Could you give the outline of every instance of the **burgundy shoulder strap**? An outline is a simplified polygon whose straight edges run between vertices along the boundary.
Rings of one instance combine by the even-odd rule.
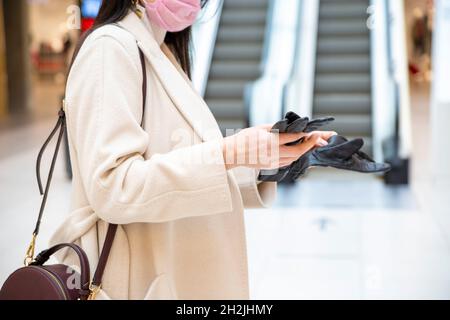
[[[47,200],[51,182],[53,175],[56,162],[63,136],[66,128],[66,122],[64,107],[59,111],[58,122],[48,138],[46,140],[40,151],[37,159],[36,170],[37,179],[40,193],[43,197],[37,221],[33,234],[33,238],[35,239],[39,233],[39,231],[43,214]],[[92,285],[98,288],[101,284],[103,275],[112,246],[118,226],[114,224],[109,224],[107,233],[103,247],[100,255],[98,264],[93,278]],[[40,170],[42,158],[46,148],[57,132],[59,131],[58,138],[48,176],[45,189],[43,190]],[[145,56],[142,51],[138,46],[143,78],[142,90],[143,98],[141,127],[143,127],[147,94],[147,80]],[[74,52],[70,67],[71,67],[84,42],[92,31],[92,30],[84,34],[81,39]]]

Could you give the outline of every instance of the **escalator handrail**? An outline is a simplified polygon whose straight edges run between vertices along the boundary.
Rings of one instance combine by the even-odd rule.
[[[384,0],[385,2],[385,12],[387,25],[386,32],[388,63],[389,77],[390,75],[392,85],[394,100],[393,98],[395,116],[394,117],[394,131],[393,135],[394,143],[396,150],[393,150],[396,156],[398,155],[398,148],[400,143],[399,138],[399,106],[400,102],[399,97],[399,86],[398,82],[395,77],[395,63],[393,54],[392,37],[392,29],[393,19],[392,15],[390,11],[389,4],[388,0]]]
[[[394,12],[392,10],[391,4],[389,0],[384,0],[385,4],[385,12],[387,25],[386,30],[386,34],[388,61],[388,67],[393,96],[392,100],[394,105],[394,125],[392,138],[396,149],[392,152],[395,157],[399,157],[408,158],[410,151],[408,145],[409,145],[408,141],[409,137],[408,130],[401,130],[402,125],[406,125],[405,120],[407,123],[411,119],[405,119],[402,115],[402,108],[410,109],[410,105],[409,101],[403,101],[405,100],[402,96],[401,90],[408,90],[401,87],[404,86],[410,87],[408,83],[403,83],[398,75],[402,71],[396,59],[397,52],[395,52],[394,41],[398,41],[398,39],[394,39],[393,34],[396,27],[395,22],[399,19],[400,15],[404,17],[404,13]],[[403,148],[402,152],[399,148]],[[407,59],[406,54],[404,59]],[[404,69],[403,72],[407,72]]]

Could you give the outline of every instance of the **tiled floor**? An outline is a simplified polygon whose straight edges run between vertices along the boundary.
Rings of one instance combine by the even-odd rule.
[[[450,247],[435,221],[426,213],[414,210],[353,208],[354,209],[314,209],[280,208],[263,213],[254,211],[247,213],[247,219],[252,297],[259,299],[432,299],[450,299]],[[261,230],[261,225],[266,225],[266,229]]]
[[[414,182],[411,188],[387,188],[378,177],[355,174],[339,173],[333,170],[315,170],[295,186],[281,186],[278,202],[273,209],[257,211],[253,210],[246,213],[249,262],[252,298],[269,299],[381,299],[450,298],[450,204],[447,198],[450,193],[450,184],[434,185],[428,177],[426,153],[415,149],[415,159],[419,159],[414,168]],[[14,269],[21,265],[39,207],[40,198],[35,179],[34,164],[39,147],[53,125],[55,118],[32,121],[29,125],[16,127],[1,131],[0,140],[0,283]],[[62,153],[57,168],[38,247],[44,248],[50,234],[68,212],[68,199],[70,191],[70,184],[65,175]],[[421,128],[418,139],[424,139],[423,134],[426,130],[426,109],[416,98],[414,128]],[[49,164],[49,153],[43,163]]]

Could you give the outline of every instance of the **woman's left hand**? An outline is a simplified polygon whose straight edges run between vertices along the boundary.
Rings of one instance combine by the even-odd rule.
[[[329,139],[338,133],[330,131],[317,131],[309,133],[277,133],[272,131],[272,125],[265,125],[244,129],[235,135],[224,138],[223,151],[226,166],[228,170],[241,166],[257,169],[275,169],[290,165],[308,151],[317,147],[323,147],[327,145]],[[300,141],[296,144],[289,147],[289,143]]]

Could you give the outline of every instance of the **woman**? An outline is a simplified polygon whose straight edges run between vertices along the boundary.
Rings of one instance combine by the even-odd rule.
[[[302,134],[285,134],[278,136],[270,132],[270,126],[246,129],[234,136],[223,139],[217,124],[204,101],[194,90],[189,79],[189,29],[200,9],[200,0],[156,0],[136,3],[130,0],[104,0],[93,32],[87,38],[73,63],[66,89],[66,112],[73,178],[72,213],[52,238],[52,243],[75,242],[87,252],[92,269],[96,266],[109,223],[120,224],[107,265],[98,299],[245,299],[249,298],[245,236],[243,216],[244,207],[267,207],[274,199],[276,184],[256,182],[257,173],[263,168],[272,169],[287,165],[315,146],[324,145],[333,132],[316,133],[307,136],[304,143],[294,147],[281,146],[300,138]],[[147,72],[147,92],[145,112],[142,112],[142,72],[138,46],[144,54]],[[59,260],[75,266],[77,259],[67,253]],[[269,149],[276,150],[265,157],[251,157]]]

